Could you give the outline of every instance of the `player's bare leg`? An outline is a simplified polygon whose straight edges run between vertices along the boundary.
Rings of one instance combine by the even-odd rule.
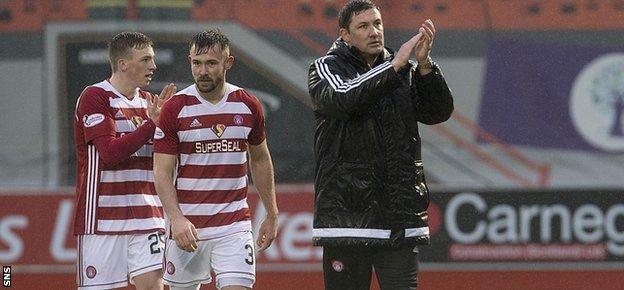
[[[162,275],[161,270],[156,270],[154,271],[148,272],[137,276],[133,278],[133,281],[137,290],[163,290]]]

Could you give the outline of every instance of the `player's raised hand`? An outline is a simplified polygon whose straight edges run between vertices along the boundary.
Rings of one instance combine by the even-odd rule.
[[[157,123],[160,112],[162,105],[174,95],[177,89],[174,83],[169,83],[171,84],[166,85],[163,89],[159,95],[154,95],[150,93],[148,97],[148,112],[151,119]]]
[[[171,227],[171,234],[173,239],[178,247],[183,250],[189,252],[193,252],[197,249],[198,245],[198,233],[195,227],[186,217],[182,216],[178,216],[170,219]]]
[[[260,227],[259,232],[256,243],[259,247],[258,251],[262,251],[266,249],[270,246],[277,235],[278,223],[278,216],[269,216],[267,215],[265,219],[262,223]]]

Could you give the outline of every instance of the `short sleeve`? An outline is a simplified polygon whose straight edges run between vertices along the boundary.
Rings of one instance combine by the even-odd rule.
[[[81,94],[76,111],[77,120],[84,129],[85,142],[87,143],[100,136],[115,136],[115,125],[113,117],[110,112],[110,105],[107,97],[98,92],[98,88],[88,88]]]
[[[177,117],[179,110],[176,105],[177,102],[170,100],[163,105],[158,121],[154,136],[154,152],[175,155],[179,154],[178,147],[179,143],[178,132],[178,121]]]
[[[253,115],[253,124],[250,132],[248,138],[248,143],[251,145],[258,145],[262,143],[266,139],[265,126],[265,119],[262,106],[259,100],[254,96],[250,96],[250,101],[249,103],[251,111]]]

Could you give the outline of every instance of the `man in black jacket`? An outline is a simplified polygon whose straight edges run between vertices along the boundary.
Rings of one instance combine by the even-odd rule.
[[[327,55],[318,59],[309,68],[309,92],[313,102],[316,121],[315,146],[316,165],[315,176],[315,202],[313,244],[324,248],[323,265],[326,289],[369,289],[373,267],[382,289],[415,289],[417,285],[418,259],[418,245],[429,244],[428,214],[429,193],[426,185],[421,158],[421,145],[417,122],[435,124],[447,121],[453,110],[452,95],[438,67],[429,56],[435,33],[433,22],[427,19],[421,26],[417,34],[401,46],[396,53],[384,46],[383,22],[378,7],[368,0],[352,0],[344,6],[339,15],[340,37],[333,45]],[[418,63],[408,61],[412,53]]]

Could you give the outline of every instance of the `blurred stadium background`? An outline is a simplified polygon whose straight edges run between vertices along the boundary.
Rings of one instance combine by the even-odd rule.
[[[387,46],[397,49],[427,17],[433,19],[438,29],[432,56],[441,66],[455,97],[456,109],[451,120],[438,126],[421,126],[425,167],[432,191],[431,216],[432,246],[422,249],[421,289],[622,289],[624,282],[624,114],[624,0],[378,0],[384,18]],[[215,26],[229,35],[237,61],[227,80],[253,91],[265,105],[270,148],[274,157],[281,215],[280,234],[275,244],[259,256],[257,289],[322,289],[321,250],[310,246],[313,196],[313,117],[307,92],[307,67],[314,58],[323,55],[337,35],[337,13],[345,0],[4,0],[0,2],[0,202],[0,265],[11,265],[13,289],[74,289],[75,240],[71,234],[75,169],[72,134],[72,115],[76,100],[83,87],[110,76],[104,42],[119,31],[141,30],[154,39],[158,69],[149,90],[157,93],[167,82],[175,82],[181,89],[192,82],[186,58],[188,37],[201,30]],[[254,218],[262,215],[255,192],[250,197]]]

